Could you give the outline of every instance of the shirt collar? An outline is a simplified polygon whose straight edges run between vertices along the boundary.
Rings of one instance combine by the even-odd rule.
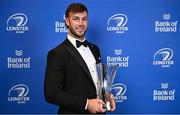
[[[68,34],[67,37],[68,40],[72,43],[75,48],[76,46],[76,40],[77,40],[81,42],[83,42],[87,39],[85,38],[84,37],[83,41],[81,41],[80,40],[76,38],[71,36]]]

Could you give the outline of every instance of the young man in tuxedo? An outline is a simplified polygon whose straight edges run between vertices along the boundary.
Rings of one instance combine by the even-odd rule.
[[[85,34],[87,30],[88,24],[88,11],[86,7],[82,4],[78,3],[70,4],[66,11],[65,16],[65,22],[68,29],[68,33],[67,37],[64,42],[55,48],[48,52],[47,63],[44,88],[46,100],[50,103],[60,106],[58,113],[104,113],[105,111],[102,106],[105,105],[103,101],[97,98],[96,92],[97,82],[97,77],[96,68],[95,64],[100,62],[100,52],[97,46],[88,42],[85,37]],[[111,107],[111,111],[115,111],[115,103],[113,98],[110,99]]]

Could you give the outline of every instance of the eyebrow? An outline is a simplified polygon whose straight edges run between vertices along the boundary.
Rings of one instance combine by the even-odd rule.
[[[71,16],[74,18],[81,18],[78,16]],[[88,18],[86,15],[85,17],[81,17],[84,18]]]

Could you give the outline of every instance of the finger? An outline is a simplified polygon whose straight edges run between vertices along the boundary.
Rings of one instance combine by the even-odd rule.
[[[97,108],[100,110],[98,112],[102,113],[106,112],[104,111],[106,110],[101,107]]]
[[[98,99],[98,103],[102,103],[100,104],[105,105],[105,103],[101,100]]]
[[[114,98],[113,94],[110,94],[110,98],[113,99],[114,99]]]
[[[110,112],[111,111],[113,111],[117,108],[115,106],[111,106]]]
[[[111,108],[110,111],[114,111],[116,109],[116,105],[114,100],[111,100],[110,103]]]

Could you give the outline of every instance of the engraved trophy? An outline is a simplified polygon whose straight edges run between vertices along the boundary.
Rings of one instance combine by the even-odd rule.
[[[96,64],[97,73],[98,77],[97,84],[97,97],[98,99],[102,99],[105,103],[105,106],[103,106],[104,109],[109,110],[110,110],[111,106],[110,108],[110,104],[109,99],[113,97],[110,97],[112,85],[118,68],[118,65],[110,65],[110,66],[100,63],[98,64]]]

